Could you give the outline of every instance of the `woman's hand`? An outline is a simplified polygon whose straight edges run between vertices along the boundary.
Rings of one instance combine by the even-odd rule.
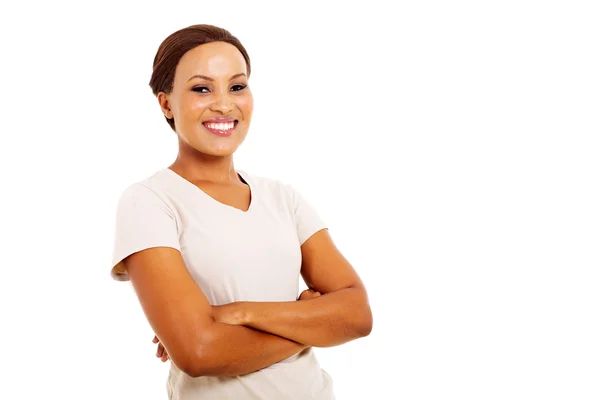
[[[155,335],[153,339],[153,343],[158,343],[158,349],[157,347],[156,357],[161,359],[162,362],[165,362],[170,359],[166,350],[156,335]]]
[[[300,295],[298,299],[299,301],[304,300],[306,300],[320,296],[321,296],[321,293],[317,291],[315,291],[311,289],[305,289]]]

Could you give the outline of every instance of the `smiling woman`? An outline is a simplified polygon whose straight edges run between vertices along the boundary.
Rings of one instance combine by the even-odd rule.
[[[291,185],[234,169],[233,154],[246,138],[253,112],[253,100],[249,86],[250,60],[242,44],[226,30],[208,25],[196,25],[175,32],[162,43],[156,55],[150,84],[166,119],[178,138],[178,154],[173,164],[128,187],[121,196],[117,213],[112,275],[115,280],[131,281],[146,317],[156,334],[157,354],[163,361],[171,360],[168,387],[170,399],[333,399],[333,380],[320,366],[312,348],[334,346],[368,335],[372,326],[372,316],[365,287],[352,267],[336,247],[318,213]],[[298,283],[301,276],[310,289],[298,295]]]
[[[247,52],[238,40],[223,30],[212,26],[198,26],[177,32],[165,40],[158,50],[154,63],[154,71],[150,84],[154,93],[158,99],[166,119],[182,140],[184,144],[204,154],[218,156],[232,154],[244,140],[250,124],[253,110],[253,99],[248,83],[250,72],[250,61]],[[218,139],[223,137],[230,138],[225,141]]]

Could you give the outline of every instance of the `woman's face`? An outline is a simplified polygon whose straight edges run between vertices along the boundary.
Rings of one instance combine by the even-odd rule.
[[[158,94],[158,99],[166,118],[174,118],[176,131],[181,140],[194,149],[205,154],[215,156],[229,156],[239,147],[246,137],[253,111],[253,98],[248,86],[247,67],[243,56],[235,46],[222,42],[214,42],[199,46],[187,52],[181,59],[176,68],[172,93],[166,94],[162,92]]]

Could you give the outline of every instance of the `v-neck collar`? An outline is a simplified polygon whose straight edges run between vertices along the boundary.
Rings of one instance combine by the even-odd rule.
[[[176,172],[169,168],[165,168],[164,171],[173,176],[179,181],[186,185],[197,192],[203,197],[219,206],[229,209],[242,214],[249,214],[253,209],[256,202],[256,191],[251,179],[245,171],[236,170],[236,172],[243,182],[247,184],[250,190],[250,203],[247,210],[243,210],[221,202],[211,196],[199,187]]]

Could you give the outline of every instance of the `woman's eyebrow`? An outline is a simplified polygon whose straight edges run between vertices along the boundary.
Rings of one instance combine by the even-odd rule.
[[[214,79],[210,77],[203,75],[194,75],[188,79],[188,82],[196,78],[202,79],[210,81],[214,81]],[[239,73],[234,75],[229,79],[232,80],[241,76],[246,76],[246,74],[244,73]]]

